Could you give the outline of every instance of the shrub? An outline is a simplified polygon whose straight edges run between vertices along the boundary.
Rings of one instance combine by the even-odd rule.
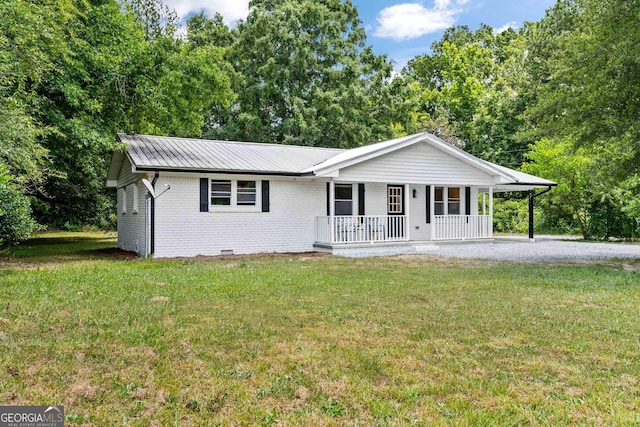
[[[32,217],[31,207],[28,198],[21,192],[20,188],[11,182],[11,177],[8,173],[6,167],[0,164],[0,246],[13,245],[25,240],[34,232],[42,228]]]

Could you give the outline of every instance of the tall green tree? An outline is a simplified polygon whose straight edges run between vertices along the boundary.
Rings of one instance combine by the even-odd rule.
[[[431,53],[420,55],[410,61],[403,71],[404,76],[415,83],[418,99],[417,108],[422,125],[428,130],[439,133],[448,140],[462,146],[468,151],[483,158],[513,167],[518,167],[526,147],[516,141],[514,136],[519,124],[518,116],[520,105],[520,84],[522,69],[517,66],[522,56],[522,36],[511,29],[497,34],[488,25],[483,25],[473,33],[467,26],[453,27],[447,30],[441,40],[434,42],[431,47]]]
[[[639,232],[640,218],[639,202],[640,184],[640,131],[637,124],[640,116],[640,30],[637,24],[640,1],[603,0],[564,0],[551,9],[542,21],[532,26],[527,47],[529,55],[528,66],[536,92],[525,113],[526,123],[521,136],[535,144],[534,150],[547,150],[538,146],[543,141],[552,141],[559,145],[569,140],[571,148],[562,150],[560,161],[570,164],[586,150],[597,167],[590,175],[589,186],[579,191],[577,196],[588,201],[589,227],[584,235],[605,238],[612,236],[629,237]]]
[[[55,0],[36,1],[18,0],[0,0],[0,163],[7,164],[9,175],[27,192],[33,194],[42,190],[41,186],[51,172],[48,160],[48,151],[42,143],[42,138],[52,133],[54,129],[39,121],[38,112],[45,98],[38,90],[46,76],[57,71],[55,60],[61,57],[67,57],[71,54],[64,40],[73,36],[68,29],[68,23],[75,18],[77,11],[71,1]]]
[[[91,2],[78,2],[77,15],[66,24],[71,36],[63,39],[69,54],[55,58],[53,67],[43,75],[37,91],[42,100],[37,110],[39,122],[54,130],[42,138],[42,145],[49,151],[53,174],[48,178],[36,206],[39,215],[50,224],[73,226],[87,224],[107,227],[113,218],[113,195],[104,189],[104,180],[111,153],[115,148],[115,132],[122,132],[185,136],[200,136],[212,104],[229,105],[230,82],[219,66],[223,54],[220,48],[192,46],[175,36],[175,27],[171,18],[165,19],[165,7],[158,1],[133,1],[133,7],[125,8],[115,0],[98,0]],[[135,8],[136,4],[142,5],[143,14]],[[152,7],[162,8],[153,13]]]
[[[255,0],[250,2],[250,13],[246,21],[240,24],[230,57],[238,76],[235,83],[237,97],[231,110],[216,120],[208,130],[208,135],[233,139],[294,144],[351,147],[391,136],[391,120],[386,111],[388,97],[392,94],[388,83],[392,69],[387,57],[375,55],[366,44],[366,35],[359,19],[357,9],[350,1],[332,0]]]

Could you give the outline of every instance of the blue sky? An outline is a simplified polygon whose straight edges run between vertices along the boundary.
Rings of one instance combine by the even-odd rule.
[[[367,32],[368,42],[377,54],[387,54],[395,63],[395,69],[399,71],[406,62],[417,55],[429,52],[431,43],[441,38],[445,29],[453,25],[468,25],[473,31],[482,23],[488,24],[495,29],[518,28],[526,21],[538,21],[544,16],[545,10],[553,6],[556,0],[365,0],[351,0],[358,8],[360,17]],[[248,12],[248,0],[164,0],[169,7],[176,10],[179,16],[184,17],[202,10],[210,16],[217,12],[221,13],[228,24],[233,25],[234,21],[245,18]]]

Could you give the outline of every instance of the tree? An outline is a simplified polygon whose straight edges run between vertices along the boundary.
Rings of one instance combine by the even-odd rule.
[[[240,23],[230,57],[237,73],[235,88],[237,95],[233,109],[213,122],[206,133],[211,136],[233,139],[294,144],[351,147],[391,136],[391,116],[386,112],[387,98],[392,95],[388,83],[391,73],[391,65],[384,56],[377,56],[365,44],[366,36],[355,7],[348,1],[334,0],[255,0],[250,3],[250,12],[246,22]]]
[[[445,32],[442,39],[433,43],[431,47],[432,53],[418,56],[410,61],[403,71],[404,76],[417,83],[419,93],[418,111],[427,130],[445,129],[441,136],[475,155],[508,166],[517,168],[526,149],[514,139],[515,131],[519,125],[518,115],[520,106],[522,68],[518,66],[522,58],[522,36],[510,29],[497,35],[490,26],[482,25],[477,31],[473,32],[466,26],[452,27]]]
[[[640,163],[640,129],[637,124],[640,116],[640,33],[636,22],[640,1],[604,0],[565,0],[557,4],[542,21],[532,26],[528,36],[528,66],[536,91],[525,112],[526,126],[520,136],[533,142],[545,139],[552,141],[571,141],[570,147],[563,148],[562,161],[569,163],[586,152],[588,156],[597,166],[590,175],[589,186],[581,190],[580,197],[588,201],[590,223],[585,234],[605,238],[611,236],[628,237],[638,233],[638,203]]]
[[[66,57],[70,53],[64,41],[70,34],[67,29],[69,21],[76,15],[76,10],[71,1],[61,0],[29,1],[0,0],[0,161],[6,165],[10,174],[14,177],[14,184],[22,187],[24,191],[33,194],[41,190],[41,185],[52,172],[48,160],[48,152],[41,139],[55,130],[38,120],[38,111],[45,98],[37,91],[46,75],[55,71],[55,58]]]
[[[44,72],[36,90],[41,100],[36,111],[38,121],[53,130],[41,139],[42,146],[50,153],[52,174],[43,186],[45,191],[38,195],[37,213],[45,222],[60,226],[96,225],[102,227],[113,226],[113,194],[104,188],[104,179],[112,151],[117,148],[114,134],[121,132],[185,136],[200,136],[212,105],[228,106],[231,95],[229,79],[217,64],[224,62],[222,49],[212,46],[196,47],[174,37],[175,26],[165,19],[164,5],[156,1],[132,1],[133,5],[143,5],[145,13],[142,17],[130,9],[124,9],[114,0],[80,2],[76,14],[67,24],[67,30],[72,36],[63,38],[63,43],[69,54],[55,57],[51,69]],[[153,14],[149,7],[161,8]]]

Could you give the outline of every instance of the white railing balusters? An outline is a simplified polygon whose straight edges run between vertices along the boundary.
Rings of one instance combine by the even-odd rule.
[[[402,241],[408,241],[408,217],[403,215],[367,216],[334,216],[332,222],[329,216],[315,217],[315,236],[316,242],[326,244],[368,243]],[[434,220],[435,235],[431,238],[435,240],[458,240],[492,238],[492,220],[490,215],[435,215]]]
[[[333,226],[331,223],[331,216],[315,217],[316,242],[332,244],[337,243],[369,243],[393,241],[407,241],[407,217],[402,215],[392,216],[333,216]]]
[[[434,240],[460,240],[482,238],[490,238],[492,235],[492,221],[490,215],[437,215],[434,217],[435,225],[435,233]]]

